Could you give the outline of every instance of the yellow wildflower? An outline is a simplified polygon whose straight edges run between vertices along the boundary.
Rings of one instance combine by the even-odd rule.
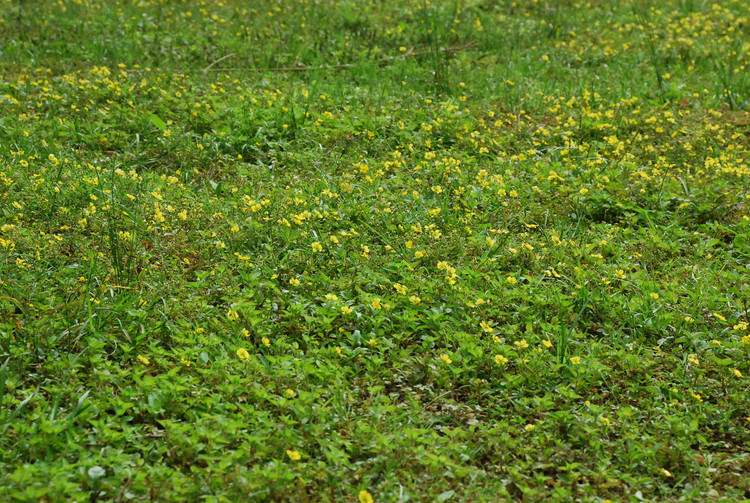
[[[519,349],[524,349],[529,347],[529,345],[525,339],[522,339],[522,340],[514,342],[514,345]]]
[[[506,364],[509,360],[505,356],[501,355],[496,355],[494,358],[494,362],[498,365],[502,366]]]
[[[298,461],[301,459],[301,455],[298,451],[289,449],[285,451],[287,455],[292,461]]]

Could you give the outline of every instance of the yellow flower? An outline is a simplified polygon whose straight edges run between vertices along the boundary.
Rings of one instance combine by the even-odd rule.
[[[147,365],[151,364],[150,363],[149,359],[141,355],[138,355],[137,358],[140,361],[144,364]]]
[[[688,363],[695,364],[693,365],[698,365],[699,363],[699,361],[696,355],[694,354],[690,354],[687,359]]]
[[[552,347],[553,343],[546,339],[542,341],[542,344],[547,348],[548,348]]]
[[[534,430],[536,426],[533,424],[528,424],[524,426],[524,430],[528,432],[530,432]]]
[[[361,490],[358,495],[358,499],[360,503],[374,503],[374,500],[371,494],[366,490]]]
[[[350,314],[354,311],[351,308],[345,305],[343,306],[341,306],[340,311],[345,315]]]
[[[263,337],[262,340],[263,345],[268,347],[269,345],[270,347],[270,341],[267,337]]]
[[[237,356],[242,360],[246,360],[250,358],[250,356],[247,350],[243,348],[239,348],[236,352]]]
[[[371,306],[375,309],[382,309],[381,300],[380,298],[377,298],[372,301]]]
[[[508,276],[506,279],[506,280],[509,284],[514,285],[518,283],[517,279],[511,276]]]
[[[405,286],[398,283],[395,283],[393,286],[394,288],[399,294],[404,295],[407,293],[407,289]]]
[[[313,242],[312,245],[313,252],[319,252],[323,250],[323,249],[322,245],[318,242]]]
[[[514,342],[514,345],[519,349],[524,349],[529,347],[529,345],[525,339],[522,339],[522,340]]]
[[[484,332],[488,333],[492,333],[494,331],[493,330],[492,326],[488,323],[484,321],[480,321],[480,326]]]
[[[420,297],[418,297],[414,295],[413,295],[409,297],[409,301],[414,304],[419,304],[421,301]]]
[[[742,373],[737,369],[734,369],[732,372],[735,377],[740,378],[742,377]]]
[[[496,355],[494,358],[494,362],[498,365],[502,366],[506,364],[508,361],[508,360],[505,356],[501,355]]]
[[[452,362],[452,361],[448,355],[444,353],[440,355],[441,360],[447,364],[451,364]]]
[[[651,299],[656,300],[660,299],[659,298],[659,295],[656,293],[651,293],[650,295]]]
[[[577,365],[581,363],[581,358],[577,356],[575,357],[571,357],[570,360],[572,364]]]
[[[296,286],[300,284],[300,280],[299,280],[295,278],[291,278],[289,281],[289,282],[291,285]]]
[[[294,450],[286,450],[286,453],[290,460],[294,461],[298,461],[301,459],[301,455],[298,451]]]

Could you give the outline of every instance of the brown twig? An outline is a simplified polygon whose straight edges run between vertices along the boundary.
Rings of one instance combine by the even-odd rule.
[[[314,67],[278,67],[265,69],[244,67],[211,69],[209,66],[203,71],[218,72],[245,71],[253,71],[262,72],[266,71],[273,72],[301,72],[321,70],[334,70],[355,67],[361,63],[344,63],[333,65],[325,65]],[[373,62],[380,64],[396,60],[423,55],[429,54],[433,51],[428,50],[422,51],[413,51],[411,50],[403,54],[393,56],[383,57]],[[464,45],[445,48],[440,48],[439,51],[445,53],[454,53],[470,49],[476,47],[478,43],[470,43]],[[222,60],[217,60],[212,66]]]
[[[204,73],[208,71],[214,66],[220,62],[231,57],[235,56],[235,53],[231,53],[229,54],[224,56],[218,59],[203,69]]]

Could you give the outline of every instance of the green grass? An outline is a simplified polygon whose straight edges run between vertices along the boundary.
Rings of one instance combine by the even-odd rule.
[[[592,501],[737,501],[750,499],[750,286],[750,113],[750,6],[741,1],[588,2],[294,1],[8,1],[0,9],[0,499],[12,501]]]

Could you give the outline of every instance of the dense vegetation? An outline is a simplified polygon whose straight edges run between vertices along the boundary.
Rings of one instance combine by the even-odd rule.
[[[750,114],[750,4],[740,1],[378,1],[6,0],[0,7],[0,497],[23,501],[539,501],[735,501],[750,497],[750,286]]]

